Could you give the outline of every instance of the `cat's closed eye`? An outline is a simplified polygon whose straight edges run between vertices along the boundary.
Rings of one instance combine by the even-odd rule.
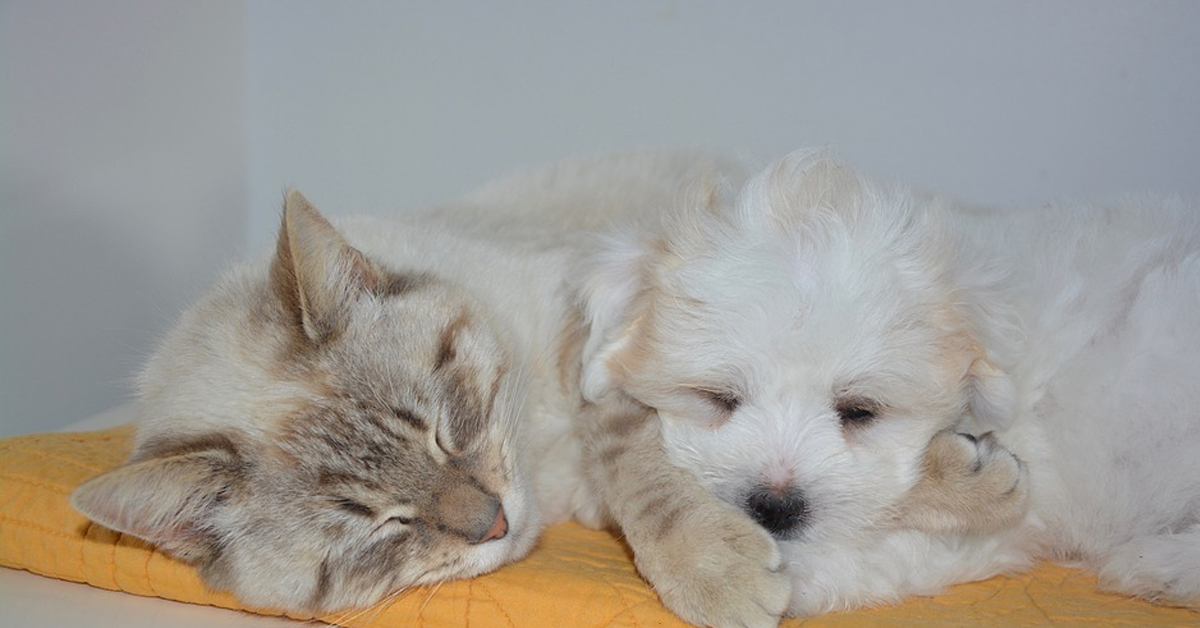
[[[335,502],[336,507],[343,511],[356,515],[369,518],[374,518],[375,514],[372,508],[348,498],[338,498]]]
[[[414,523],[415,519],[415,513],[411,507],[407,506],[401,506],[389,509],[381,513],[379,522],[375,529],[377,531],[399,530],[406,529]]]

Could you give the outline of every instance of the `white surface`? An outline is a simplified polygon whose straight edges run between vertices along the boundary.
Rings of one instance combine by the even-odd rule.
[[[194,628],[218,626],[234,628],[297,628],[304,625],[323,626],[322,622],[298,622],[284,618],[260,616],[246,613],[109,591],[84,585],[47,578],[23,571],[0,568],[0,627],[59,628]],[[133,421],[136,414],[136,404],[129,403],[72,424],[61,431],[90,431],[108,428]]]
[[[274,234],[282,188],[294,183],[330,212],[410,207],[460,194],[503,171],[572,154],[650,146],[745,150],[768,159],[800,145],[828,143],[861,168],[986,202],[1034,201],[1153,189],[1200,194],[1200,36],[1200,3],[1183,0],[1056,0],[769,2],[634,0],[582,3],[543,0],[333,3],[314,0],[226,0],[218,2],[0,0],[0,378],[0,435],[54,429],[125,399],[130,376],[179,309],[229,261],[263,249]]]
[[[128,402],[96,415],[89,417],[66,426],[58,431],[67,432],[81,432],[101,430],[136,421],[138,416],[138,402]]]
[[[27,572],[0,568],[0,626],[38,628],[207,628],[215,626],[234,628],[297,628],[301,626],[326,625],[318,622],[299,622],[282,618],[259,616],[246,613],[109,591],[80,584],[40,577]]]

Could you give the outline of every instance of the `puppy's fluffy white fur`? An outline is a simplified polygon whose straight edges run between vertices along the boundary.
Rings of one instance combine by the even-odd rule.
[[[1110,205],[1059,206],[1007,211],[969,208],[901,187],[872,182],[819,152],[800,152],[749,178],[730,170],[724,182],[710,181],[655,223],[609,239],[587,266],[580,282],[593,328],[585,349],[584,390],[594,400],[617,387],[660,413],[664,448],[673,463],[693,472],[702,485],[727,502],[746,508],[756,490],[799,496],[802,506],[776,534],[794,585],[790,612],[802,615],[885,602],[1024,567],[1042,556],[1097,571],[1104,587],[1162,602],[1195,605],[1200,601],[1200,285],[1200,207],[1177,199],[1134,199]],[[947,429],[994,433],[1003,448],[976,443],[980,460],[1013,452],[1025,465],[1030,508],[1021,521],[1005,528],[938,529],[935,511],[920,525],[897,528],[931,438]]]

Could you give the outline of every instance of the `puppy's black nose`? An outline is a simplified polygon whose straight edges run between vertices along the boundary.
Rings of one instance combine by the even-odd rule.
[[[791,538],[802,529],[807,522],[809,514],[807,503],[801,491],[793,488],[783,490],[767,487],[762,487],[753,491],[747,498],[744,510],[777,539]]]

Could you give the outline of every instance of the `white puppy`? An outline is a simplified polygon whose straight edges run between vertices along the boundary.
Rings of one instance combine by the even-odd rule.
[[[704,488],[758,520],[777,540],[793,584],[791,614],[806,615],[932,593],[952,583],[1019,569],[1043,556],[1096,571],[1104,587],[1162,602],[1197,605],[1200,593],[1200,207],[1175,200],[1016,211],[970,210],[899,187],[875,184],[819,153],[797,153],[753,178],[694,194],[649,235],[611,239],[586,269],[581,288],[593,329],[584,353],[584,393],[594,401],[617,389],[659,412],[664,450],[672,463],[692,472]],[[1029,494],[1029,509],[1014,522],[941,518],[942,506],[960,513],[972,494],[920,495],[921,466],[939,451],[977,466],[1006,467],[1013,495]],[[938,438],[948,430],[995,434],[974,440]],[[1024,462],[1028,478],[1006,448]]]

